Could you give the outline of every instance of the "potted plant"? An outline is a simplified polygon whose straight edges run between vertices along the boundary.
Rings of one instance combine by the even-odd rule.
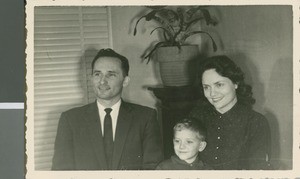
[[[148,13],[140,17],[136,22],[134,29],[134,35],[136,35],[139,22],[143,19],[147,21],[155,21],[160,25],[151,31],[150,35],[157,31],[160,32],[161,37],[161,41],[157,42],[146,49],[142,57],[147,60],[147,64],[152,58],[156,58],[160,65],[160,71],[162,80],[165,86],[184,86],[192,84],[196,75],[192,73],[196,71],[190,68],[196,66],[193,61],[199,54],[197,45],[191,45],[186,42],[189,37],[198,34],[205,34],[211,39],[213,51],[217,51],[217,47],[215,41],[209,33],[202,30],[199,30],[201,25],[200,22],[205,21],[206,25],[215,25],[217,24],[216,20],[212,18],[208,10],[202,6],[195,6],[187,9],[187,6],[150,6],[151,11]]]

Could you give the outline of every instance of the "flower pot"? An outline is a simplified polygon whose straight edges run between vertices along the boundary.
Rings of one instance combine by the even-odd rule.
[[[164,86],[185,86],[192,85],[195,81],[196,77],[197,63],[196,59],[199,54],[199,50],[197,45],[190,45],[188,46],[181,46],[180,50],[177,46],[165,47],[161,47],[157,49],[156,53],[156,57],[159,64],[161,78]]]

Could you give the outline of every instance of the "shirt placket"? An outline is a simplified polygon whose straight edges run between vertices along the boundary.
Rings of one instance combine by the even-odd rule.
[[[222,148],[222,142],[223,138],[221,137],[223,137],[222,132],[222,116],[220,115],[218,115],[216,119],[216,123],[215,127],[216,137],[215,154],[214,159],[216,163],[221,160],[220,156]]]

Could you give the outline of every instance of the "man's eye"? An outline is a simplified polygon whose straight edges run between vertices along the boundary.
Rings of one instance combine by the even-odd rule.
[[[108,77],[115,77],[117,75],[115,73],[111,73],[106,76]]]
[[[97,77],[101,74],[98,73],[94,73],[93,76]]]
[[[225,85],[222,83],[217,83],[216,85],[217,87],[221,87]]]

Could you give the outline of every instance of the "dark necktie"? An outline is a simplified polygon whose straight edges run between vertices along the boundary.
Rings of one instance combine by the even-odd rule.
[[[113,150],[113,140],[112,123],[112,119],[110,113],[113,110],[110,108],[106,108],[105,110],[106,114],[104,120],[104,145],[106,154],[106,158],[108,166],[108,169],[111,169],[111,165]]]

